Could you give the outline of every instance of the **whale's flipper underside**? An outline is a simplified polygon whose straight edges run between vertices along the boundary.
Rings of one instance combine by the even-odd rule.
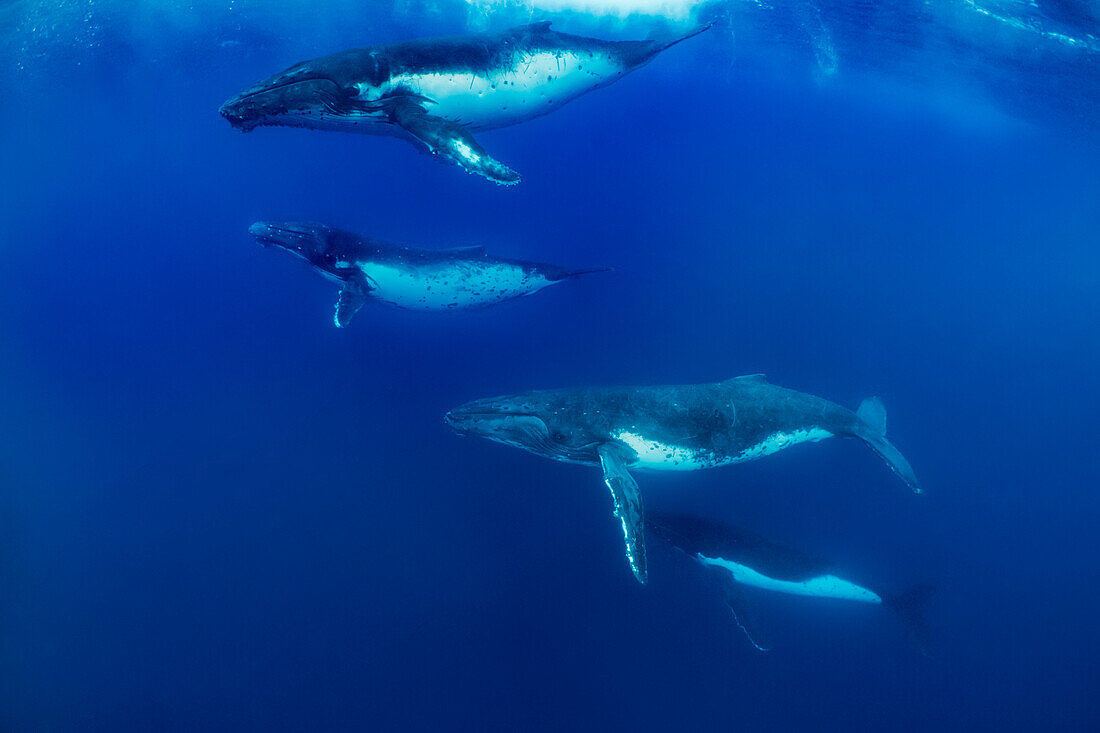
[[[461,167],[470,173],[476,174],[502,185],[515,185],[522,179],[517,173],[488,155],[467,129],[461,125],[438,116],[429,114],[419,98],[402,97],[395,100],[387,108],[391,121],[424,145],[433,154]]]
[[[346,280],[339,294],[334,315],[334,323],[339,328],[347,327],[354,316],[366,301],[370,288],[365,276],[359,276]]]
[[[625,544],[625,554],[636,579],[644,585],[647,581],[647,569],[643,529],[644,511],[642,499],[637,483],[630,474],[618,448],[611,444],[605,444],[597,448],[604,476],[604,481],[611,493],[615,516],[620,520]]]

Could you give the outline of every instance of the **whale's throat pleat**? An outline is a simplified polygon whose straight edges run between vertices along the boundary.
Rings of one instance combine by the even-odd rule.
[[[371,297],[403,308],[422,310],[456,310],[486,306],[535,292],[551,283],[536,272],[515,265],[492,262],[480,263],[466,262],[426,265],[418,267],[378,262],[364,262],[359,265],[371,284]]]
[[[511,124],[549,112],[574,98],[616,79],[623,71],[622,67],[609,57],[598,52],[563,50],[534,50],[515,53],[502,64],[486,69],[460,69],[408,72],[395,75],[379,89],[379,95],[412,94],[425,98],[425,111],[476,130]]]

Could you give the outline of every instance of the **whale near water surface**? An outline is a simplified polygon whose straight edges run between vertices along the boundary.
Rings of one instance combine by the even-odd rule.
[[[401,137],[439,158],[504,186],[520,182],[520,175],[488,154],[472,134],[519,123],[547,114],[582,95],[609,84],[648,63],[662,51],[711,27],[705,25],[673,40],[609,41],[552,31],[550,22],[539,22],[498,32],[420,39],[348,50],[300,62],[240,92],[222,105],[219,113],[235,128],[246,132],[261,126],[285,126]]]

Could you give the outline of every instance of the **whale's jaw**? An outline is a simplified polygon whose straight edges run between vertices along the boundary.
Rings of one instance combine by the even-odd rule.
[[[242,112],[239,100],[236,97],[223,103],[219,109],[219,113],[233,128],[242,132],[248,132],[254,129],[261,124],[257,119]]]
[[[326,117],[339,116],[337,106],[340,99],[346,95],[334,81],[322,76],[310,78],[288,78],[293,72],[284,72],[244,90],[222,104],[218,112],[234,128],[246,133],[260,126],[288,126],[311,127],[312,120],[322,120]]]

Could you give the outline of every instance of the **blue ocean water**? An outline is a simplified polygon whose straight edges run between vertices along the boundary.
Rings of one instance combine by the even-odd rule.
[[[1100,404],[1100,137],[1100,10],[1095,2],[771,3],[523,2],[80,2],[0,6],[0,253],[0,731],[405,730],[1095,730],[1100,726],[1097,408]],[[922,657],[896,620],[876,608],[776,596],[762,599],[775,648],[763,654],[750,646],[700,568],[653,540],[647,587],[630,577],[599,473],[452,433],[443,412],[471,398],[544,387],[702,382],[753,373],[852,407],[877,394],[890,410],[890,437],[912,462],[927,491],[912,496],[864,445],[835,440],[717,471],[638,476],[648,505],[723,519],[835,562],[847,575],[890,588],[934,582],[928,614],[935,654]],[[392,40],[508,27],[535,19],[573,33],[608,38],[660,37],[712,20],[717,26],[638,71],[541,119],[478,135],[487,150],[525,175],[521,186],[500,189],[390,139],[274,128],[239,135],[216,112],[238,90],[303,58]],[[285,255],[259,248],[246,229],[258,220],[314,220],[426,248],[481,244],[497,255],[613,270],[482,311],[434,314],[367,306],[348,330],[332,328],[335,287]]]

